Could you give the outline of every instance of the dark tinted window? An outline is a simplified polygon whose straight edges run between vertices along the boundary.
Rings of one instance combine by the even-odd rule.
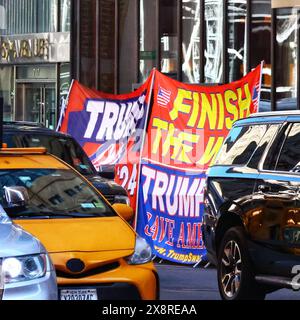
[[[284,126],[274,140],[269,150],[265,160],[264,162],[263,169],[268,170],[275,170],[275,169],[280,151],[283,143],[289,131],[289,127],[285,126]]]
[[[229,165],[233,164],[238,165],[243,165],[247,163],[250,159],[253,153],[257,147],[260,141],[264,135],[267,129],[267,125],[256,125],[252,126],[239,126],[232,128],[221,149],[219,153],[215,165]]]
[[[282,149],[276,166],[276,170],[279,171],[289,171],[300,172],[300,123],[296,123],[292,125],[292,126],[285,141]]]
[[[270,125],[266,133],[262,139],[261,140],[258,147],[255,151],[248,165],[250,168],[254,168],[254,169],[258,168],[259,161],[260,161],[265,150],[268,144],[273,138],[274,136],[277,132],[280,126],[279,124],[273,124],[275,125]]]

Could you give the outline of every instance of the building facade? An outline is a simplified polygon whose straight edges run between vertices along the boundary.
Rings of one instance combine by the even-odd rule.
[[[38,121],[45,123],[48,127],[55,127],[60,106],[67,94],[71,79],[77,79],[86,86],[112,93],[122,93],[129,92],[145,81],[153,67],[169,76],[183,82],[208,85],[225,83],[237,80],[259,64],[264,59],[262,95],[262,110],[300,109],[299,59],[300,55],[299,42],[300,31],[298,22],[300,14],[300,0],[21,0],[0,0],[0,93],[5,98],[4,119]]]
[[[71,54],[72,76],[87,85],[105,91],[117,93],[127,92],[146,79],[153,67],[171,77],[184,82],[209,85],[226,83],[239,79],[262,61],[264,61],[262,95],[262,110],[294,109],[299,108],[299,49],[298,45],[300,0],[98,0],[78,0],[73,2],[72,15],[73,19],[72,44],[74,49]]]
[[[68,91],[70,80],[70,0],[0,0],[0,93],[4,99],[4,120],[14,120],[40,122],[54,129],[57,122],[59,101],[65,97]]]

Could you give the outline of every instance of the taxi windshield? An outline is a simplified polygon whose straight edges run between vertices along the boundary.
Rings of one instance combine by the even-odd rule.
[[[10,170],[0,170],[0,202],[10,217],[14,218],[23,217],[31,218],[45,216],[50,218],[55,217],[89,217],[93,216],[98,217],[102,217],[115,216],[116,214],[100,195],[85,181],[81,177],[71,170],[53,169],[12,169]],[[21,188],[26,191],[28,197],[25,205],[16,207],[12,207],[8,202],[5,196],[5,188],[10,188]]]

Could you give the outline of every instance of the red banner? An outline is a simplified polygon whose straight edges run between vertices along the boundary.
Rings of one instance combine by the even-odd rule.
[[[186,169],[191,168],[205,171],[214,159],[233,123],[237,120],[249,116],[252,112],[257,112],[260,88],[261,66],[258,67],[238,81],[223,85],[215,86],[202,86],[185,84],[169,78],[156,70],[154,88],[154,102],[147,132],[148,136],[143,154],[143,158],[167,165]]]

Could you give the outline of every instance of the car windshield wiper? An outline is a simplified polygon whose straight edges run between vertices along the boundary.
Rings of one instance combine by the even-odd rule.
[[[31,213],[22,212],[18,213],[10,213],[8,214],[10,218],[16,218],[33,217],[31,218],[38,217],[45,217],[50,218],[49,213],[50,212],[45,212]]]
[[[100,216],[97,214],[93,214],[77,213],[73,212],[67,213],[56,212],[50,211],[39,211],[41,212],[15,213],[11,213],[8,215],[12,218],[21,218],[26,217],[26,218],[45,217],[49,218],[62,217],[72,218],[85,217],[91,217]]]
[[[74,212],[62,213],[58,212],[60,213],[52,213],[53,216],[70,217],[84,217],[82,218],[87,217],[95,217],[99,216],[99,214],[87,213]]]

